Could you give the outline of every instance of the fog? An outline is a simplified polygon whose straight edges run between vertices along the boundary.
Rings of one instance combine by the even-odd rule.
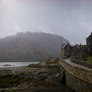
[[[84,44],[85,43],[85,39],[92,31],[92,0],[0,0],[0,38],[5,37],[10,35],[14,35],[18,32],[44,32],[57,34],[62,36],[68,40],[72,43],[80,43],[80,42]]]

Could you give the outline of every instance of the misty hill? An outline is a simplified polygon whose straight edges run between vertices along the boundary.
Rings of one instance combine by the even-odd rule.
[[[45,33],[33,33],[28,32],[24,33],[19,33],[15,36],[7,37],[3,39],[0,39],[0,61],[6,61],[4,60],[12,61],[16,60],[15,61],[23,60],[25,61],[29,60],[27,61],[36,60],[45,60],[49,58],[56,58],[60,57],[61,45],[61,44],[66,43],[67,43],[67,39],[66,41],[63,37],[51,34]]]

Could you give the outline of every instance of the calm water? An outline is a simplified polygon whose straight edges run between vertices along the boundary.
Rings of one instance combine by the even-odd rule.
[[[38,64],[40,62],[0,62],[0,68],[11,67],[18,67],[23,66],[27,66],[31,64]]]

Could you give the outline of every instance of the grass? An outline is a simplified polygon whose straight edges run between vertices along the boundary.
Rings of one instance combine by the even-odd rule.
[[[92,56],[89,56],[88,58],[88,62],[91,63],[92,63]]]

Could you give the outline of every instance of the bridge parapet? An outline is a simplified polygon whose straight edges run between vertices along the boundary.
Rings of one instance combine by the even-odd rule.
[[[67,60],[60,60],[59,63],[65,70],[66,74],[66,79],[67,85],[73,88],[79,92],[83,92],[81,91],[86,92],[92,92],[92,69],[87,68],[81,65],[76,64],[70,61],[72,60],[69,59],[65,59]]]

